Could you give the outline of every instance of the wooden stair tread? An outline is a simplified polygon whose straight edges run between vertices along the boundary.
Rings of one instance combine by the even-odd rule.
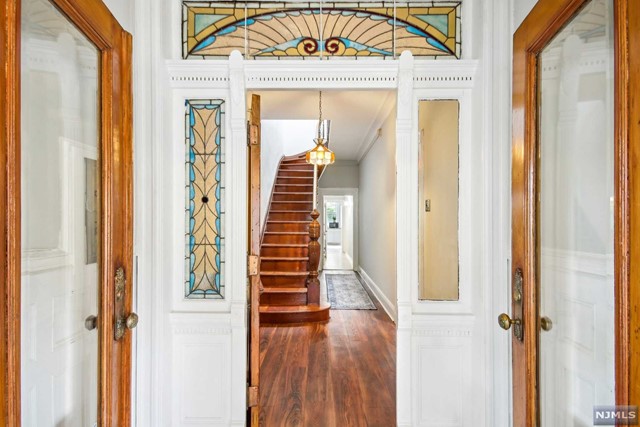
[[[309,244],[303,244],[283,243],[264,243],[263,242],[262,247],[298,247],[307,248]]]
[[[277,203],[298,203],[311,204],[312,202],[311,200],[307,201],[299,201],[281,200],[283,201],[277,200],[272,200],[272,204]]]
[[[307,195],[313,195],[313,192],[273,192],[274,195],[278,194],[282,194],[293,195],[291,194],[300,195],[302,194]]]
[[[261,271],[259,275],[264,276],[308,276],[310,272],[304,271]]]
[[[308,289],[305,287],[264,287],[263,289],[263,293],[275,293],[279,294],[284,293],[297,293],[299,294],[308,292]]]
[[[309,227],[313,213],[311,208],[314,191],[314,168],[305,162],[305,153],[283,158],[277,172],[267,215],[276,215],[266,219],[267,230],[263,233],[265,242],[261,243],[261,248],[267,256],[262,256],[260,276],[264,286],[260,306],[260,322],[270,324],[283,324],[327,321],[330,317],[328,304],[318,305],[317,287],[308,288],[309,272],[307,266],[310,258],[308,254],[309,246],[306,242],[310,237],[308,231],[302,231]]]
[[[304,232],[284,231],[277,232],[273,231],[265,231],[264,234],[286,235],[307,235],[310,233],[308,232]]]
[[[293,305],[289,306],[269,305],[264,305],[260,306],[260,313],[285,313],[308,312],[313,312],[322,311],[326,310],[330,308],[330,304],[322,304],[320,305],[311,304],[307,305]]]

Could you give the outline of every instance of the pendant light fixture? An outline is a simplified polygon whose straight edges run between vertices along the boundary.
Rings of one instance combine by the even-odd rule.
[[[323,126],[322,117],[322,90],[319,93],[319,109],[318,136],[314,141],[316,145],[314,148],[306,153],[306,162],[310,164],[314,165],[313,186],[313,209],[316,213],[317,199],[317,190],[318,166],[323,165],[329,165],[334,163],[335,159],[335,155],[326,145],[322,133]]]
[[[306,162],[316,166],[333,164],[335,161],[335,154],[326,146],[325,139],[326,135],[323,135],[322,129],[324,129],[322,117],[322,90],[319,93],[319,111],[318,132],[318,136],[314,141],[316,145],[314,148],[306,153]]]

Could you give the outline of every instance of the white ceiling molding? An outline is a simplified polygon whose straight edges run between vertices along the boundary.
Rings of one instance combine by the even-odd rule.
[[[342,89],[392,89],[396,87],[396,80],[398,67],[397,61],[383,60],[359,60],[355,61],[327,60],[322,61],[296,60],[266,61],[260,60],[245,61],[246,84],[248,89],[260,89],[264,88],[277,89],[318,89],[323,88]]]
[[[415,89],[430,88],[451,88],[464,89],[473,87],[478,61],[476,60],[459,60],[455,61],[451,60],[443,61],[414,60],[414,75],[413,80]]]
[[[350,90],[359,89],[397,89],[398,61],[369,59],[368,60],[346,61],[335,59],[322,61],[300,60],[283,60],[277,61],[255,60],[244,61],[244,66],[247,89],[320,89],[325,88]],[[422,60],[414,60],[414,87],[419,88],[472,88],[478,62],[474,60]],[[228,88],[228,60],[167,60],[166,65],[171,87],[178,88]]]
[[[180,60],[178,61],[166,61],[167,71],[171,87],[176,88],[223,88],[225,89],[229,87],[229,63],[227,60],[219,61],[193,60],[187,61]]]

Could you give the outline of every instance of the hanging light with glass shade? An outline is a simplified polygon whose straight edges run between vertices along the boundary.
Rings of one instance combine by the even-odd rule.
[[[310,164],[314,165],[313,186],[313,208],[315,212],[317,204],[317,190],[318,166],[334,164],[335,159],[335,155],[328,147],[325,138],[328,133],[328,126],[323,126],[322,113],[322,90],[319,93],[319,109],[318,136],[314,141],[316,145],[313,149],[306,152],[306,162]],[[323,129],[325,131],[323,136]]]
[[[322,114],[322,90],[319,93],[319,110],[318,133],[317,137],[314,141],[316,145],[314,148],[306,153],[306,162],[317,166],[333,164],[335,161],[335,155],[328,147],[326,141],[326,133],[322,131],[328,130],[328,127],[323,123]]]

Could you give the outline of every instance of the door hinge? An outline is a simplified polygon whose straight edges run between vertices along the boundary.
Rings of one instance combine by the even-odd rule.
[[[248,386],[247,389],[247,407],[254,407],[258,406],[259,402],[259,390],[258,386]]]
[[[258,275],[259,257],[260,256],[254,255],[249,255],[248,258],[248,275],[250,276],[254,276]]]
[[[253,124],[249,124],[248,127],[248,145],[258,145],[259,143],[259,138],[258,136],[259,128],[257,125]]]

